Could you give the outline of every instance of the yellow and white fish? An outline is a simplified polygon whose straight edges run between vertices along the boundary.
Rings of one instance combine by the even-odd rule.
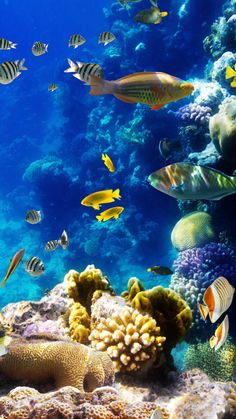
[[[112,218],[113,218],[116,220],[118,219],[120,214],[123,212],[124,208],[122,207],[116,206],[118,207],[113,207],[106,210],[100,213],[100,215],[96,216],[96,217],[99,222],[106,221]]]
[[[0,38],[0,50],[6,50],[15,49],[17,45],[17,44],[3,38]]]
[[[24,255],[25,251],[25,249],[20,249],[20,250],[16,252],[16,253],[11,260],[6,274],[1,284],[0,283],[0,288],[4,286],[10,276],[15,270],[21,261]]]
[[[223,277],[219,277],[207,288],[204,294],[203,299],[204,304],[198,304],[198,309],[204,321],[209,313],[209,317],[212,323],[215,323],[225,311],[227,311],[232,303],[235,290],[235,288],[229,283],[227,279]]]
[[[214,169],[189,163],[182,162],[180,163],[175,163],[162,168],[152,173],[147,179],[154,188],[164,193],[177,199],[186,200],[219,200],[229,195],[236,193],[236,176],[229,176],[221,172]]]
[[[39,41],[37,41],[33,44],[32,48],[32,52],[34,56],[38,56],[42,55],[47,52],[48,52],[48,44],[43,43]]]
[[[235,64],[233,69],[232,67],[228,65],[226,68],[226,73],[225,78],[228,79],[233,78],[233,81],[230,83],[231,87],[236,87],[236,64]]]
[[[115,199],[121,199],[120,193],[119,189],[114,190],[110,189],[108,190],[103,190],[95,192],[85,197],[81,202],[82,205],[86,206],[90,206],[97,210],[99,210],[101,205],[103,204],[110,203],[115,201]]]
[[[220,325],[218,327],[215,332],[215,336],[212,336],[210,339],[210,345],[211,349],[215,348],[215,351],[219,349],[225,342],[228,336],[229,326],[229,322],[228,315],[226,315],[224,319]]]
[[[0,66],[0,84],[4,84],[5,85],[10,83],[14,80],[20,75],[22,70],[27,70],[27,69],[24,65],[25,59],[20,60],[22,61],[17,60],[15,61],[9,61],[3,62]]]
[[[109,171],[113,173],[116,170],[114,164],[111,159],[107,154],[102,154],[102,159],[104,163],[104,164],[108,169]]]
[[[115,40],[116,38],[114,34],[110,32],[106,31],[105,31],[101,33],[100,32],[98,43],[103,43],[104,45],[105,46]]]
[[[4,331],[1,330],[0,333],[0,358],[8,353],[8,349],[7,348],[10,343],[12,340],[12,338],[10,336],[6,335]]]
[[[114,81],[110,81],[93,76],[90,77],[91,82],[90,83],[91,88],[90,93],[91,95],[96,96],[108,94],[112,94],[121,101],[132,104],[139,103],[150,105],[153,110],[157,110],[169,103],[176,101],[189,95],[193,92],[194,88],[192,84],[184,81],[171,75],[159,72],[140,72],[138,73],[134,73]]]

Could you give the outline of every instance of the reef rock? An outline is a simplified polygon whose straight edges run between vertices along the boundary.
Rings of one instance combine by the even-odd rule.
[[[199,152],[193,152],[189,154],[188,159],[190,162],[201,165],[205,166],[206,165],[212,167],[216,166],[217,164],[220,160],[222,158],[216,149],[212,141],[206,146],[206,148],[205,149]]]

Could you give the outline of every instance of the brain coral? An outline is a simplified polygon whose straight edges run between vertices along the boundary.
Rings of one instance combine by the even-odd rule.
[[[171,235],[171,240],[173,245],[177,250],[182,251],[191,248],[196,247],[200,247],[210,241],[214,238],[214,232],[212,226],[212,219],[211,215],[205,212],[200,211],[196,211],[186,215],[179,220],[173,229]]]
[[[113,365],[108,355],[93,350],[81,344],[65,341],[46,342],[41,340],[29,341],[21,339],[15,339],[8,347],[8,354],[0,359],[0,372],[11,379],[16,380],[26,380],[32,383],[42,383],[47,382],[50,378],[54,379],[56,387],[62,387],[67,385],[71,385],[76,387],[80,390],[90,391],[97,387],[112,383],[114,376]]]
[[[210,135],[213,142],[217,150],[222,157],[227,160],[232,161],[236,160],[236,96],[231,96],[225,99],[219,108],[219,112],[210,118],[209,125]]]
[[[166,338],[160,335],[160,327],[157,327],[156,322],[152,317],[147,314],[143,315],[130,307],[124,307],[118,311],[113,313],[110,318],[101,318],[94,326],[89,338],[93,347],[100,351],[106,351],[111,358],[116,372],[136,371],[142,369],[147,369],[156,359],[158,351],[162,351],[162,345]]]

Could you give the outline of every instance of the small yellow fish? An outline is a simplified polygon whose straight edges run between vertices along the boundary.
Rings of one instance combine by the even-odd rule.
[[[113,173],[113,171],[114,173],[116,169],[114,165],[114,164],[110,158],[107,154],[102,154],[102,160],[103,160],[105,165],[108,169],[109,171]]]
[[[218,327],[215,332],[215,336],[212,336],[210,339],[210,345],[211,349],[215,348],[215,351],[219,349],[225,342],[228,336],[229,326],[229,321],[228,316],[227,314],[222,322]]]
[[[101,205],[104,204],[114,202],[115,199],[121,199],[120,193],[119,189],[114,190],[114,192],[111,188],[110,190],[103,190],[95,192],[85,197],[81,202],[82,205],[86,206],[90,206],[97,210],[99,210]]]
[[[123,212],[124,208],[122,207],[116,206],[118,207],[113,207],[106,210],[100,213],[100,215],[96,216],[96,217],[99,222],[106,221],[112,218],[113,218],[116,220],[118,219],[120,214]]]
[[[10,262],[10,264],[6,274],[1,284],[0,283],[0,288],[4,286],[10,276],[15,270],[21,261],[24,255],[25,249],[20,249],[13,257]]]
[[[234,70],[231,66],[228,65],[226,68],[226,73],[225,78],[228,79],[233,78],[233,81],[230,83],[231,87],[236,87],[236,63],[234,66]]]

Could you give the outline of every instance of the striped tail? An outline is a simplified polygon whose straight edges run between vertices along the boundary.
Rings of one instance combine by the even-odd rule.
[[[90,93],[91,95],[96,96],[108,94],[113,94],[114,92],[114,82],[105,80],[101,78],[94,75],[91,75],[90,78],[90,88],[91,86]]]
[[[10,42],[10,47],[14,49],[16,48],[17,44],[18,43],[14,43]]]
[[[29,69],[24,66],[25,59],[22,59],[19,63],[19,70],[27,70]]]

